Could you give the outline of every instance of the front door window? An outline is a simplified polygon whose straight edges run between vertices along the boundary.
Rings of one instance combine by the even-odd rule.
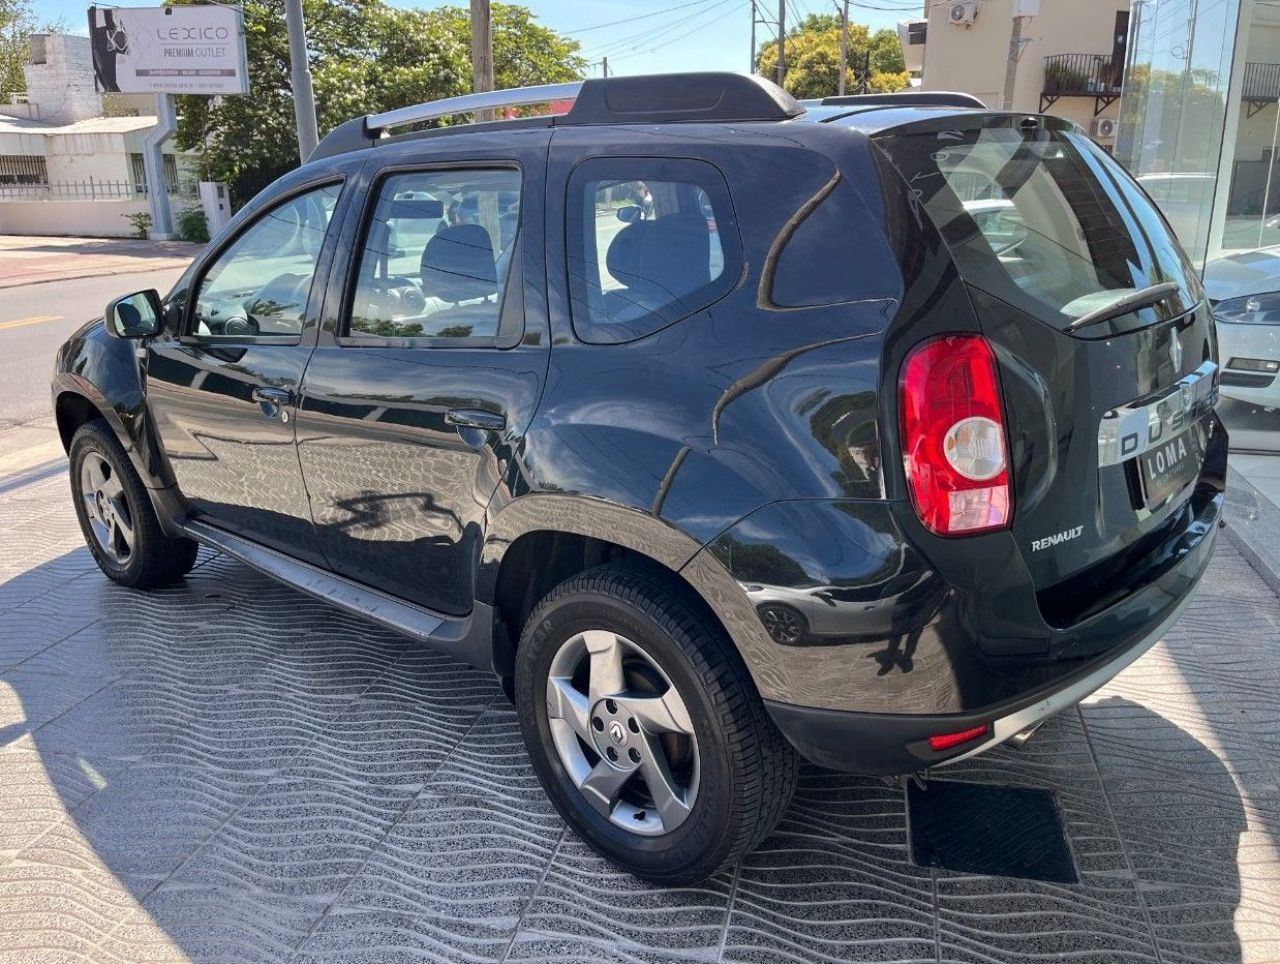
[[[198,288],[193,334],[216,338],[236,338],[266,336],[297,339],[302,331],[308,298],[320,251],[342,186],[332,183],[294,197],[261,217],[221,254],[204,275]]]

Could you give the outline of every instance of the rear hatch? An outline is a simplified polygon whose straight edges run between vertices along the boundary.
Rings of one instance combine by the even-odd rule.
[[[1030,573],[1045,621],[1065,628],[1131,592],[1146,566],[1140,564],[1186,522],[1216,421],[1212,414],[1218,379],[1213,322],[1198,280],[1160,213],[1128,174],[1077,128],[1053,118],[956,113],[882,131],[873,140],[905,182],[918,215],[922,208],[944,237],[970,296],[982,333],[996,353],[1008,437],[1014,539]]]

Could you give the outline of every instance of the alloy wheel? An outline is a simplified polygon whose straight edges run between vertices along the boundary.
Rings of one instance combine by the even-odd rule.
[[[100,550],[114,564],[121,567],[127,566],[132,556],[135,537],[133,520],[119,476],[109,461],[96,452],[88,452],[82,462],[80,472],[80,493],[91,530]]]
[[[669,677],[649,655],[635,643],[608,630],[591,630],[575,635],[562,644],[553,658],[547,680],[546,697],[551,735],[559,757],[572,783],[595,810],[619,827],[638,835],[655,836],[672,832],[688,818],[697,796],[700,773],[697,741],[687,707]]]

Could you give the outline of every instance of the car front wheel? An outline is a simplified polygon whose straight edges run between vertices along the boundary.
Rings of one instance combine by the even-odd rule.
[[[742,661],[719,625],[687,592],[659,571],[611,564],[577,575],[550,592],[528,620],[517,654],[516,699],[525,741],[537,772],[557,808],[585,840],[614,863],[640,877],[664,884],[694,883],[739,860],[767,835],[784,813],[795,785],[799,758],[771,722]]]
[[[90,421],[76,431],[69,450],[71,486],[76,514],[87,544],[100,569],[113,581],[135,588],[149,588],[170,583],[186,574],[194,564],[198,548],[192,540],[165,536],[143,484],[111,429],[102,421]]]

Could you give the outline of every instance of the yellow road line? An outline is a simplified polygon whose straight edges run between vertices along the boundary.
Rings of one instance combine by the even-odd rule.
[[[55,315],[38,315],[6,322],[0,322],[0,330],[14,328],[62,319],[65,316]]]

